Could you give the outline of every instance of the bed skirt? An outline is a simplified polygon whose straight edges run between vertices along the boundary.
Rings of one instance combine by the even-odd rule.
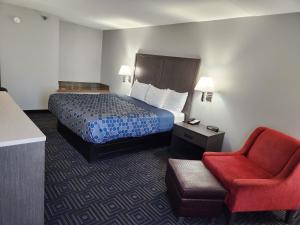
[[[137,151],[152,148],[158,147],[169,146],[171,141],[171,135],[172,131],[165,132],[161,133],[158,133],[140,137],[136,137],[124,138],[112,141],[102,144],[96,144],[87,142],[80,137],[64,125],[58,120],[57,125],[57,130],[73,147],[79,151],[88,162],[92,162],[100,158],[110,155],[122,152],[129,151]]]

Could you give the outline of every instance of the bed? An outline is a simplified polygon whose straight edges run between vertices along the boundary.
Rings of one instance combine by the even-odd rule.
[[[123,138],[144,136],[157,133],[167,132],[172,129],[174,121],[174,116],[172,112],[149,105],[142,101],[136,99],[129,96],[113,94],[58,94],[50,95],[49,104],[49,110],[56,116],[59,121],[63,121],[63,124],[79,136],[85,141],[96,144],[103,144],[115,140]]]
[[[108,154],[128,150],[135,150],[158,146],[169,145],[170,141],[172,128],[174,123],[182,120],[189,115],[192,95],[196,82],[200,59],[173,57],[143,54],[137,54],[136,59],[134,75],[134,80],[145,83],[151,84],[162,89],[168,88],[181,92],[188,92],[188,97],[182,113],[174,112],[152,106],[144,102],[128,96],[113,94],[87,94],[65,93],[57,93],[50,96],[49,101],[49,110],[58,118],[58,130],[62,135],[72,145],[90,162],[95,160]]]

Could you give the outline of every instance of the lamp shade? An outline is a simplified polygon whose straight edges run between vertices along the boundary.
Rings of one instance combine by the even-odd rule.
[[[118,75],[125,76],[131,76],[132,74],[132,70],[130,66],[126,65],[122,65],[118,73]]]
[[[214,92],[215,89],[213,79],[210,77],[201,77],[197,84],[195,88],[195,90],[203,92]]]

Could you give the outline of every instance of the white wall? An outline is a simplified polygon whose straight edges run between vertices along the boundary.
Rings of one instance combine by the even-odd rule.
[[[226,132],[223,150],[231,150],[239,148],[253,129],[258,126],[269,126],[300,138],[300,103],[299,99],[300,93],[300,69],[299,65],[300,51],[300,13],[294,14],[234,19],[200,23],[193,23],[133,29],[110,31],[104,31],[102,59],[102,74],[101,81],[110,85],[113,92],[128,93],[130,89],[130,84],[122,83],[122,78],[117,75],[120,65],[125,64],[134,65],[134,59],[136,52],[140,52],[187,57],[201,57],[202,61],[199,75],[213,76],[217,90],[212,103],[201,103],[200,94],[196,93],[192,110],[192,116],[201,119],[202,123],[218,126]]]
[[[59,19],[51,15],[47,21],[43,20],[37,11],[0,3],[0,58],[2,77],[2,85],[7,88],[17,103],[24,109],[47,109],[48,95],[57,89],[58,74],[59,66]],[[14,16],[22,17],[22,23],[16,25],[13,21]]]
[[[58,80],[89,82],[99,82],[101,70],[102,31],[81,26],[61,21],[56,16],[48,15],[48,20],[44,21],[41,17],[41,13],[37,11],[21,7],[0,3],[0,59],[2,78],[2,86],[6,87],[15,100],[24,110],[47,109],[48,99],[49,95],[58,89]],[[20,17],[23,21],[19,24],[14,24],[13,19],[14,15]]]
[[[102,39],[102,31],[82,26],[67,22],[61,21],[60,24],[60,70],[59,79],[65,81],[93,82],[99,82],[100,80],[101,65]]]

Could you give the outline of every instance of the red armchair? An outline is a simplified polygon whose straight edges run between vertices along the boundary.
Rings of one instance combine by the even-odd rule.
[[[203,154],[203,162],[208,169],[212,172],[228,191],[228,194],[225,201],[229,209],[232,213],[249,211],[264,211],[287,210],[290,218],[300,205],[300,141],[277,131],[268,128],[260,127],[255,130],[241,149],[237,152],[227,153],[208,152]]]

